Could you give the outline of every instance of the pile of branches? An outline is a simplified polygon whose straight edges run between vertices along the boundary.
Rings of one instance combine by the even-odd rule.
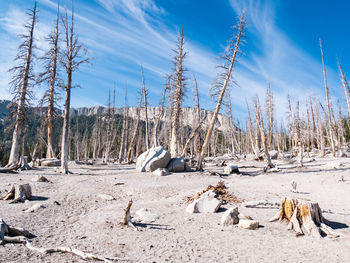
[[[216,195],[216,198],[222,200],[226,203],[233,204],[231,203],[239,204],[243,202],[244,200],[228,192],[226,187],[223,181],[219,181],[216,186],[209,185],[202,191],[201,191],[197,193],[193,196],[185,198],[187,199],[186,202],[189,203],[195,200],[195,199],[199,199],[201,196],[203,194],[208,191],[212,190]]]

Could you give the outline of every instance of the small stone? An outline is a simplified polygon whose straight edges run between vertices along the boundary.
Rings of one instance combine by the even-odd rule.
[[[257,228],[258,228],[259,224],[259,222],[255,220],[245,220],[241,219],[243,220],[239,220],[238,226],[242,228],[247,229],[253,230]]]
[[[34,212],[35,212],[40,209],[42,209],[47,208],[43,205],[38,203],[36,204],[35,204],[31,207],[24,211],[27,213]]]
[[[238,207],[233,207],[225,211],[221,218],[221,220],[220,224],[223,226],[227,226],[237,224],[239,221],[238,214],[239,216]]]
[[[160,168],[156,169],[153,173],[156,175],[161,176],[165,176],[170,174],[170,172],[165,168]]]
[[[232,165],[227,165],[224,169],[224,173],[226,174],[230,174],[234,173],[238,174],[240,173],[239,170],[238,166]]]
[[[253,220],[253,218],[247,215],[241,213],[240,212],[238,216],[239,220]]]
[[[113,197],[113,196],[105,194],[99,194],[98,197],[104,200],[111,201],[116,199]]]
[[[142,208],[137,211],[136,210],[135,217],[132,219],[135,221],[143,223],[151,223],[159,219],[159,216],[150,210],[146,208]]]
[[[50,182],[47,178],[41,175],[39,175],[31,179],[31,181],[36,182]]]

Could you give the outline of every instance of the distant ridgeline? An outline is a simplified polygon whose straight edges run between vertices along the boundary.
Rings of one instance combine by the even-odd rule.
[[[71,130],[70,137],[72,150],[75,142],[81,141],[85,138],[91,139],[94,127],[98,116],[104,117],[107,112],[107,108],[102,106],[94,106],[96,107],[71,108]],[[46,137],[46,131],[42,124],[42,117],[45,112],[46,108],[33,107],[28,118],[29,124],[26,132],[25,141],[26,139],[25,155],[29,156],[37,145],[37,155],[40,157],[45,157],[46,147],[45,143]],[[12,131],[6,133],[6,129],[13,123],[5,118],[9,113],[7,107],[10,101],[6,100],[0,100],[0,162],[2,167],[7,163],[11,146],[12,135]],[[196,122],[196,109],[188,107],[182,109],[183,117],[183,123],[187,130],[192,130]],[[59,153],[59,149],[61,133],[61,129],[63,121],[61,110],[57,110],[58,116],[54,122],[53,137],[56,152]],[[226,132],[230,128],[229,118],[223,115],[219,115],[217,121],[216,127],[219,131]],[[151,128],[160,110],[160,107],[148,107],[148,116]],[[122,127],[122,120],[123,108],[116,108],[116,128],[117,134],[120,134]],[[201,109],[201,116],[204,130],[209,123],[212,116],[213,112]],[[128,112],[129,118],[135,120],[137,115],[136,111],[136,107],[129,107]],[[141,109],[141,128],[143,133],[145,130],[145,112]],[[166,120],[170,118],[169,114],[165,108],[163,117],[161,120],[162,124]],[[73,149],[71,159],[75,158]],[[119,143],[119,137],[116,143]]]

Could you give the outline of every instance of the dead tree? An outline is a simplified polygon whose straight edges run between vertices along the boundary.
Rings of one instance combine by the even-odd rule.
[[[45,71],[39,75],[39,81],[44,82],[49,84],[49,88],[44,94],[42,99],[42,103],[47,102],[47,110],[45,116],[45,121],[47,132],[47,149],[46,158],[55,158],[55,153],[53,147],[53,140],[52,136],[53,128],[53,122],[56,115],[55,106],[55,101],[57,94],[55,91],[55,88],[57,84],[57,66],[59,50],[59,7],[58,5],[57,14],[55,28],[54,32],[47,38],[48,43],[50,47],[49,51],[41,58],[45,63],[44,68]]]
[[[83,58],[87,55],[87,50],[79,43],[78,39],[74,30],[74,10],[72,7],[70,22],[68,17],[67,10],[64,17],[62,15],[62,23],[64,30],[65,36],[64,41],[65,45],[65,49],[61,52],[60,59],[61,63],[65,70],[67,79],[66,78],[65,91],[64,116],[62,132],[61,153],[61,174],[69,174],[68,165],[68,143],[69,125],[70,121],[69,117],[70,111],[70,106],[72,83],[72,74],[77,70],[81,64],[90,62],[88,58]]]
[[[269,148],[269,149],[273,149],[273,140],[274,122],[274,111],[273,94],[271,90],[270,83],[268,85],[266,96],[266,114],[268,122],[268,127],[267,140]]]
[[[320,49],[321,53],[323,70],[324,80],[325,89],[326,97],[327,108],[328,112],[327,115],[328,121],[329,139],[333,157],[335,157],[336,153],[335,144],[335,136],[332,118],[330,97],[327,82],[325,67],[324,60],[322,45],[321,39],[319,40],[320,44]]]
[[[291,102],[290,95],[288,95],[288,124],[289,142],[289,146],[291,150],[293,149],[294,145],[294,140],[293,136],[294,132],[293,121],[293,115]]]
[[[350,90],[348,82],[341,66],[340,62],[338,60],[338,65],[341,75],[342,85],[343,85],[346,101],[347,102],[348,116],[350,119],[350,97],[349,99],[350,94]]]
[[[154,126],[153,135],[153,140],[152,147],[160,146],[159,145],[159,127],[161,118],[163,117],[164,111],[165,100],[167,91],[169,91],[170,87],[170,77],[167,78],[167,83],[164,88],[161,101],[160,109],[156,118]]]
[[[23,130],[27,122],[27,112],[28,104],[32,96],[32,87],[34,79],[33,68],[33,57],[34,59],[33,50],[35,49],[34,42],[34,30],[37,19],[37,9],[36,2],[35,0],[33,9],[29,10],[28,14],[30,21],[24,25],[27,32],[20,36],[23,41],[18,48],[18,52],[15,61],[17,65],[9,70],[12,75],[12,79],[10,83],[11,91],[14,96],[10,108],[13,110],[10,116],[15,118],[13,135],[12,138],[12,143],[8,166],[13,166],[18,163],[20,147],[23,135]]]
[[[203,157],[213,130],[215,123],[216,122],[225,93],[230,81],[233,68],[237,55],[238,54],[242,36],[243,36],[246,23],[245,19],[245,15],[246,14],[242,13],[237,29],[237,33],[230,42],[230,45],[225,55],[224,53],[224,58],[227,62],[222,66],[224,71],[219,77],[217,81],[212,90],[212,95],[218,95],[218,98],[216,107],[208,128],[206,136],[204,142],[202,146],[200,155],[198,161],[198,169],[202,170]]]
[[[149,92],[147,88],[146,90],[144,75],[143,67],[141,67],[142,77],[142,94],[144,102],[145,116],[145,125],[146,129],[145,133],[146,149],[149,150],[150,143],[149,134],[149,129],[148,112],[148,104],[147,100],[148,94]]]
[[[198,128],[197,134],[195,136],[194,142],[195,154],[197,158],[200,154],[201,146],[201,129],[202,131],[201,122],[201,113],[199,101],[199,97],[197,80],[195,76],[196,75],[193,75],[195,84],[194,88],[195,90],[195,94],[196,112],[196,122],[199,127]]]
[[[121,138],[120,145],[119,153],[118,162],[121,163],[124,161],[125,157],[125,153],[126,145],[125,141],[127,140],[127,112],[128,108],[127,103],[128,105],[127,98],[127,87],[125,90],[125,95],[124,108],[123,117],[122,134]]]
[[[295,139],[297,143],[298,147],[299,157],[299,166],[302,167],[303,167],[303,155],[304,149],[302,141],[301,132],[300,120],[299,111],[299,101],[296,102],[295,119]]]
[[[139,102],[138,106],[136,110],[137,118],[134,128],[132,137],[130,142],[128,151],[127,156],[127,162],[130,163],[131,163],[132,159],[132,152],[135,145],[136,137],[139,129],[140,115],[140,111],[142,106],[143,94],[140,93],[139,96]]]
[[[316,110],[317,128],[318,138],[321,151],[321,155],[323,158],[326,154],[325,149],[325,138],[323,134],[324,130],[323,132],[324,128],[322,118],[320,114],[319,107],[319,102],[316,102]]]
[[[255,143],[254,136],[254,129],[251,117],[251,115],[248,103],[247,104],[247,100],[246,102],[248,118],[248,124],[247,131],[250,143],[250,145],[254,153],[256,159],[259,158],[259,151],[258,147]]]
[[[180,118],[181,104],[184,96],[185,82],[184,72],[183,61],[186,55],[186,52],[184,52],[184,43],[183,28],[182,28],[179,36],[177,46],[178,44],[177,54],[174,61],[175,67],[174,79],[175,87],[173,99],[172,122],[171,132],[170,147],[170,152],[172,157],[176,156],[178,152],[178,131],[180,123]]]

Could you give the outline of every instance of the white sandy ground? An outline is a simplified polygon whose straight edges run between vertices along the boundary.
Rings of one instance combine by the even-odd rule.
[[[121,165],[95,166],[74,165],[70,167],[74,174],[66,176],[59,175],[56,168],[44,168],[12,174],[0,174],[0,188],[2,192],[12,183],[31,183],[33,195],[48,198],[44,200],[10,205],[7,201],[0,201],[0,215],[8,224],[25,228],[37,236],[33,241],[33,245],[40,247],[68,246],[106,257],[118,257],[127,262],[321,262],[350,262],[350,192],[350,159],[321,158],[316,161],[306,163],[304,169],[299,169],[294,165],[277,161],[281,169],[279,173],[260,174],[264,163],[252,161],[237,161],[240,170],[251,175],[232,175],[221,178],[198,173],[175,173],[168,176],[160,177],[150,173],[141,173],[136,171],[134,166]],[[216,214],[190,214],[186,212],[185,197],[193,195],[210,184],[215,184],[222,179],[228,187],[228,191],[247,201],[264,199],[279,200],[284,196],[317,201],[323,210],[329,210],[333,213],[323,213],[326,218],[335,222],[333,226],[341,237],[334,239],[326,237],[321,240],[305,236],[296,237],[294,231],[288,231],[286,222],[269,223],[268,219],[276,213],[276,209],[239,208],[240,212],[251,216],[260,222],[261,227],[256,230],[247,230],[236,227],[220,227],[219,222],[224,210],[232,205],[226,205]],[[44,255],[29,250],[20,244],[7,244],[0,247],[0,262],[86,262],[77,256],[57,253],[49,255]],[[139,225],[142,231],[134,231],[130,228],[122,228],[119,224],[126,206],[131,197],[134,202],[131,210],[132,216],[140,207],[149,209],[158,214],[159,218],[155,223]],[[22,211],[36,203],[43,203],[46,208],[33,213],[26,213]],[[30,182],[38,174],[43,175],[54,183]],[[98,194],[109,194],[116,198],[112,201],[102,200]],[[299,193],[290,193],[292,180],[297,182]],[[332,168],[330,163],[345,163],[344,167],[337,169]],[[345,182],[338,181],[344,175]],[[125,185],[114,185],[122,181]],[[56,205],[53,201],[57,201],[62,205]]]

